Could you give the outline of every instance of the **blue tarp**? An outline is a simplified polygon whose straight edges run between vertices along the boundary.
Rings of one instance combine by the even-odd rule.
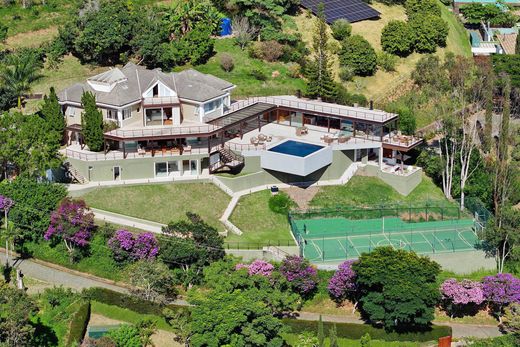
[[[221,21],[221,30],[220,35],[223,36],[227,36],[232,34],[232,22],[230,18],[223,18]]]

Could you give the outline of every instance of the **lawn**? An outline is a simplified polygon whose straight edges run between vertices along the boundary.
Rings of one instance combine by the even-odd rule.
[[[237,87],[233,92],[233,96],[239,98],[250,96],[280,95],[295,94],[296,90],[305,90],[305,83],[302,79],[289,77],[287,73],[287,64],[279,62],[271,63],[249,57],[247,50],[242,50],[235,44],[234,39],[226,38],[216,39],[215,48],[216,53],[206,64],[195,67],[198,71],[214,75],[218,77],[234,83]],[[220,57],[224,52],[230,55],[234,61],[234,69],[230,72],[224,72],[220,66]],[[263,81],[257,79],[250,74],[254,70],[262,70],[267,78]],[[181,67],[176,70],[182,70],[187,67]],[[279,72],[279,76],[275,77],[276,71]]]
[[[219,220],[227,206],[230,200],[229,196],[210,183],[176,183],[174,184],[162,184],[140,185],[98,188],[82,196],[90,207],[96,208],[143,219],[166,224],[170,222],[186,218],[186,212],[198,213],[206,222],[220,230],[224,229]]]
[[[270,191],[264,190],[259,192],[244,196],[239,201],[229,220],[244,232],[242,235],[231,234],[226,238],[226,242],[230,242],[230,246],[238,246],[238,243],[243,243],[245,248],[248,243],[257,244],[252,246],[258,246],[272,244],[276,245],[279,240],[284,245],[294,245],[286,215],[273,213],[268,206],[268,201],[271,196]]]
[[[414,53],[407,57],[399,59],[395,72],[386,72],[379,69],[374,76],[362,77],[357,77],[351,82],[347,83],[347,87],[351,92],[362,93],[368,98],[377,102],[383,100],[399,88],[404,82],[408,80],[417,62],[421,58],[421,54]],[[387,23],[392,20],[406,20],[406,14],[403,6],[389,6],[378,2],[374,2],[370,5],[381,13],[380,19],[357,22],[352,24],[352,33],[363,36],[377,51],[381,51],[381,46],[380,42],[382,30]],[[442,6],[442,18],[448,23],[449,31],[446,48],[438,48],[437,54],[443,58],[446,52],[452,52],[458,55],[471,56],[469,41],[468,36],[463,26],[451,12],[444,6]],[[315,18],[310,19],[305,12],[294,19],[303,38],[310,48],[314,29]],[[337,76],[339,69],[339,64],[335,56],[333,68]]]
[[[418,342],[406,342],[392,341],[392,342],[377,340],[371,340],[369,346],[372,347],[417,347],[425,345],[426,346],[428,344],[422,344]],[[362,347],[360,340],[347,339],[343,338],[338,338],[337,342],[339,347]],[[286,333],[287,334],[283,334],[284,340],[287,342],[289,346],[299,346],[298,335]],[[324,346],[328,347],[330,344],[329,338],[326,337]]]
[[[309,204],[313,207],[334,207],[338,205],[347,205],[368,206],[380,204],[397,203],[397,202],[406,203],[426,201],[446,201],[442,192],[427,176],[423,176],[422,182],[407,196],[403,196],[390,186],[378,178],[372,177],[354,176],[347,184],[339,186],[331,186],[321,187],[319,191]]]

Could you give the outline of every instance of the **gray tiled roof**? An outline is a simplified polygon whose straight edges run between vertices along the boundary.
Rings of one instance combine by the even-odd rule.
[[[199,102],[210,100],[225,94],[225,90],[234,86],[232,83],[225,81],[214,76],[201,73],[191,69],[176,73],[165,73],[158,69],[150,70],[132,63],[129,63],[120,69],[115,68],[89,78],[88,81],[106,85],[115,85],[109,92],[95,90],[90,86],[88,82],[75,84],[59,92],[58,96],[61,102],[66,102],[81,103],[81,97],[84,91],[88,91],[94,93],[98,103],[110,105],[118,107],[140,101],[143,93],[154,85],[159,81],[176,92],[181,99],[187,99]]]

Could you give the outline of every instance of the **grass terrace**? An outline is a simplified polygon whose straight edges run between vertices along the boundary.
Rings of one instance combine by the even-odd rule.
[[[211,183],[177,183],[175,184],[162,184],[140,185],[99,188],[89,192],[82,196],[90,207],[166,224],[184,218],[187,211],[199,214],[207,223],[222,231],[224,226],[218,221],[230,201],[230,197]]]

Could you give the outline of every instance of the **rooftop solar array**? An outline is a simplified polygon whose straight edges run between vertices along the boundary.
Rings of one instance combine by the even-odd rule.
[[[315,14],[317,13],[318,5],[322,2],[325,6],[325,13],[326,21],[330,24],[339,19],[345,19],[352,23],[355,22],[378,17],[380,13],[366,4],[363,0],[301,0],[301,5],[310,10]]]

